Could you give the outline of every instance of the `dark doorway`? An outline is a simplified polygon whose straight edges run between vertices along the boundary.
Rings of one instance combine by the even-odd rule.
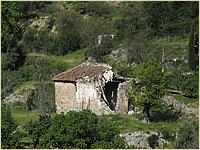
[[[105,84],[104,89],[105,96],[107,100],[107,101],[109,104],[110,109],[114,111],[116,106],[117,98],[117,92],[118,86],[120,82],[109,82]]]

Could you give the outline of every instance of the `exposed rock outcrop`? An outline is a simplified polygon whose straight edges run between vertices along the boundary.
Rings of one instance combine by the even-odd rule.
[[[9,96],[5,97],[5,99],[3,99],[4,104],[5,103],[9,103],[20,102],[26,103],[31,94],[34,92],[34,89],[29,89],[25,90],[23,92],[10,94]]]
[[[125,140],[129,146],[134,146],[136,148],[150,149],[154,148],[152,146],[152,144],[150,144],[148,139],[151,138],[152,135],[157,136],[157,140],[155,141],[159,147],[163,147],[164,145],[170,143],[166,140],[165,140],[162,134],[158,132],[150,132],[146,133],[142,131],[140,131],[131,133],[120,134],[121,137],[124,137]]]

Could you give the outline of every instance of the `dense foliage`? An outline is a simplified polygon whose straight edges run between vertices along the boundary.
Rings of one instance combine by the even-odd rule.
[[[197,5],[198,7],[198,2],[186,3],[188,2],[180,2],[176,1],[178,2],[153,2],[155,3],[149,2],[144,2],[144,9],[148,16],[147,17],[147,24],[150,29],[150,33],[153,35],[166,36],[170,34],[171,35],[175,35],[179,34],[179,35],[187,33],[191,32],[190,31],[190,25],[192,21],[194,18],[198,18],[198,10]]]
[[[28,99],[27,99],[26,103],[28,110],[32,111],[33,110],[39,109],[49,113],[51,112],[55,112],[55,104],[54,100],[55,96],[54,93],[55,91],[54,84],[50,83],[41,82],[41,84],[37,86],[37,88],[31,92]]]
[[[199,73],[197,71],[193,72],[189,72],[187,73],[186,71],[186,73],[180,70],[174,70],[170,76],[169,79],[170,88],[171,86],[173,89],[182,91],[183,95],[189,97],[193,98],[197,98],[198,97],[199,87],[198,82],[197,82],[199,79]]]
[[[155,106],[150,110],[151,116],[150,120],[156,122],[163,121],[168,122],[172,122],[177,120],[180,116],[180,112],[177,110],[173,108],[168,106],[168,105],[163,102]]]
[[[3,66],[2,68],[5,69],[15,70],[17,69],[24,64],[26,56],[26,48],[25,50],[22,43],[22,39],[25,28],[26,28],[27,20],[37,16],[33,15],[40,10],[45,8],[48,3],[42,2],[41,3],[37,2],[29,2],[2,2],[1,8],[2,10],[1,16],[3,17],[1,18],[2,24],[2,36],[1,34],[2,40],[1,39],[2,51],[5,62],[2,62]]]
[[[14,138],[15,133],[14,132],[17,126],[17,125],[14,121],[12,115],[11,117],[11,112],[10,108],[3,104],[1,106],[1,117],[2,115],[1,124],[1,144],[2,148],[11,148],[15,143],[16,142]]]
[[[125,148],[126,146],[124,140],[118,136],[119,132],[112,124],[112,122],[106,121],[100,119],[94,114],[87,110],[80,112],[75,112],[71,111],[66,114],[57,114],[53,116],[46,114],[41,114],[38,121],[33,121],[27,122],[24,128],[24,132],[26,133],[26,136],[19,136],[17,140],[21,142],[23,138],[29,139],[29,145],[25,145],[31,148]],[[7,145],[9,144],[2,140],[4,147],[8,146],[8,148],[15,148],[15,145]],[[10,124],[14,127],[15,124]],[[14,128],[11,130],[13,131],[16,129]],[[11,134],[8,129],[9,134]]]

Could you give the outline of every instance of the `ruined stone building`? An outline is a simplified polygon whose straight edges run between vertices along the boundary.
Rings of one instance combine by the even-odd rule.
[[[85,109],[89,109],[93,112],[97,114],[123,113],[128,113],[128,99],[126,95],[126,91],[129,86],[129,80],[118,76],[118,75],[113,72],[112,67],[105,64],[100,64],[88,62],[89,63],[84,63],[68,71],[59,74],[52,79],[55,83],[55,98],[56,110],[58,113],[63,112],[67,112],[71,110],[78,111]]]

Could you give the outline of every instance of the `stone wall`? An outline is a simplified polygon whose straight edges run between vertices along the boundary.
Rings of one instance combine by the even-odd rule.
[[[111,79],[113,75],[112,76],[112,72],[108,72],[108,74],[104,74],[103,78],[99,78],[102,80],[86,81],[82,81],[80,80],[76,82],[78,83],[60,82],[55,82],[55,98],[56,108],[57,112],[67,112],[71,110],[78,111],[80,111],[84,109],[89,109],[93,112],[99,115],[104,114],[108,114],[115,113],[109,107],[106,103],[102,96],[104,91],[102,87],[108,82],[112,81]],[[115,112],[120,113],[127,113],[128,111],[128,98],[126,95],[126,91],[129,87],[131,82],[127,81],[126,82],[120,83],[117,90],[117,99]]]
[[[128,111],[128,98],[126,94],[126,92],[130,87],[130,81],[125,81],[127,82],[120,83],[118,87],[117,94],[118,98],[117,96],[116,112],[119,113],[127,113]]]
[[[168,104],[170,106],[184,114],[191,115],[193,115],[197,117],[199,116],[199,110],[191,107],[189,107],[186,105],[177,101],[171,96],[168,96],[166,95],[161,99]]]
[[[67,112],[71,110],[76,110],[74,111],[78,110],[78,104],[76,100],[76,85],[73,83],[56,82],[55,83],[55,98],[56,110],[58,113],[63,112]]]

